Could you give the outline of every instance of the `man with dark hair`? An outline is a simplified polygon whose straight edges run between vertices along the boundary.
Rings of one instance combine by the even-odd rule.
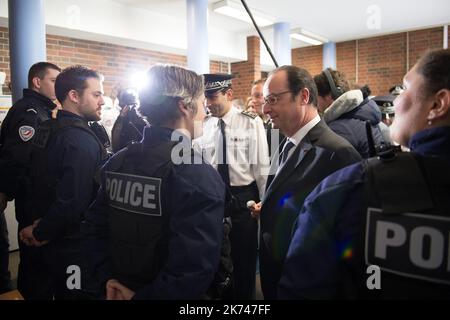
[[[30,68],[28,76],[28,88],[23,90],[23,98],[17,101],[10,109],[5,119],[2,123],[0,137],[0,215],[4,215],[3,211],[6,207],[8,201],[15,199],[15,208],[19,231],[30,223],[26,219],[25,204],[30,200],[26,198],[28,190],[31,146],[31,142],[40,123],[50,118],[52,110],[57,107],[53,101],[56,99],[54,86],[55,80],[60,72],[60,68],[52,63],[44,62],[38,62]],[[40,286],[40,270],[33,267],[36,261],[40,261],[39,253],[33,248],[28,248],[19,242],[20,254],[20,260],[18,272],[18,288],[26,299],[37,297]],[[8,262],[7,257],[1,264],[7,268]],[[7,234],[3,234],[3,238],[7,241]],[[5,243],[5,254],[9,251]]]
[[[412,152],[404,153],[389,152],[379,157],[368,159],[338,171],[328,177],[308,196],[302,209],[298,214],[298,219],[286,260],[282,278],[279,284],[279,297],[285,299],[442,299],[448,301],[450,297],[449,258],[450,208],[450,49],[441,49],[426,53],[404,77],[405,90],[395,99],[396,115],[391,127],[391,136],[394,141],[409,148]]]
[[[380,126],[381,120],[381,113],[378,107],[374,101],[369,99],[370,91],[367,86],[356,90],[350,90],[350,85],[344,74],[340,71],[327,68],[313,78],[318,89],[318,101],[317,106],[319,110],[323,115],[323,119],[332,130],[347,140],[360,154],[364,158],[368,158],[372,149],[367,136],[366,127],[366,122],[370,123],[374,144],[379,146],[388,142],[383,137]]]
[[[264,197],[252,210],[260,213],[261,221],[260,246],[260,259],[261,285],[265,299],[277,299],[277,287],[290,241],[290,235],[295,220],[305,198],[321,180],[334,171],[359,160],[360,156],[347,141],[330,130],[320,118],[314,104],[317,99],[317,89],[311,76],[306,70],[292,66],[284,66],[276,69],[271,73],[264,86],[264,112],[270,116],[275,128],[279,129],[287,137],[282,149],[272,159],[272,166]]]
[[[197,146],[202,149],[208,160],[218,171],[235,201],[231,201],[228,212],[231,218],[232,226],[230,235],[231,245],[231,254],[233,262],[234,292],[234,298],[242,300],[255,299],[255,290],[257,251],[257,238],[258,222],[256,216],[252,216],[247,206],[247,202],[252,201],[259,202],[264,192],[267,176],[269,160],[266,136],[262,121],[257,114],[247,111],[240,112],[233,104],[232,74],[205,74],[205,87],[206,105],[211,114],[204,125],[205,135],[196,141]]]
[[[101,293],[111,300],[150,299],[200,299],[204,297],[219,264],[223,226],[225,187],[217,172],[191,149],[191,139],[202,134],[202,122],[205,117],[203,77],[183,68],[169,65],[155,65],[147,73],[149,82],[141,91],[139,112],[147,118],[151,125],[145,128],[142,142],[129,145],[110,159],[101,172],[101,186],[97,198],[90,208],[83,229],[88,245],[89,261],[93,272],[101,284]]]
[[[2,211],[6,205],[6,199],[11,200],[18,196],[23,195],[23,182],[22,177],[26,171],[26,167],[29,163],[30,147],[30,141],[33,137],[39,123],[50,118],[51,112],[56,106],[53,101],[56,99],[54,85],[56,78],[60,72],[60,68],[53,64],[46,62],[40,62],[33,65],[30,69],[28,77],[28,88],[23,90],[23,98],[17,101],[10,109],[1,127],[0,142],[1,154],[0,159],[1,167],[0,192],[0,211]],[[18,204],[16,198],[16,212],[21,210],[20,199]]]
[[[20,231],[20,240],[30,246],[42,247],[42,252],[47,273],[47,285],[45,295],[39,299],[71,299],[77,296],[75,289],[80,289],[79,283],[75,279],[72,287],[68,278],[71,272],[78,272],[78,278],[83,274],[80,237],[80,223],[88,206],[96,195],[97,187],[94,177],[106,154],[102,144],[88,126],[88,121],[99,121],[101,108],[104,103],[103,94],[102,78],[96,71],[80,66],[74,66],[63,70],[57,78],[55,84],[56,96],[63,106],[55,118],[42,123],[33,142],[31,180],[32,205],[27,211],[31,224]],[[69,266],[75,266],[79,269],[68,269]]]

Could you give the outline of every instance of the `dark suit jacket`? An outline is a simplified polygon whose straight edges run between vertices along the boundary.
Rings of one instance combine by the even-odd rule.
[[[322,120],[312,128],[296,148],[291,156],[276,176],[269,176],[264,198],[262,202],[261,223],[260,256],[261,283],[265,299],[275,299],[277,284],[280,279],[284,260],[286,256],[294,223],[307,196],[323,179],[335,171],[360,160],[361,158],[357,151],[343,138],[336,134]]]

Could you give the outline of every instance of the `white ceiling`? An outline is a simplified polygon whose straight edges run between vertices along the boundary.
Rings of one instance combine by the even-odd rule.
[[[324,37],[331,41],[338,42],[430,27],[439,26],[450,23],[450,0],[444,0],[343,0],[339,1],[333,0],[246,0],[248,6],[274,18],[276,22],[289,22],[292,28],[300,27]],[[119,3],[167,15],[185,21],[186,0],[112,0]],[[221,28],[227,31],[239,33],[245,35],[256,34],[254,28],[248,24],[210,11],[209,22],[212,27]],[[294,40],[293,47],[303,46],[300,42]],[[208,0],[210,5],[219,0]],[[375,23],[379,17],[379,28]]]
[[[186,0],[45,0],[45,19],[48,34],[112,43],[119,45],[182,55],[187,55]],[[420,0],[246,0],[249,7],[274,18],[276,22],[289,22],[292,29],[300,27],[317,34],[331,41],[338,42],[450,24],[450,0],[430,0],[426,2]],[[244,22],[209,11],[208,47],[210,59],[227,62],[247,61],[246,36],[258,34],[253,26]],[[0,26],[8,26],[8,14],[7,1],[0,0]],[[265,71],[273,68],[273,62],[261,43],[261,64]],[[274,50],[273,29],[270,25],[262,30],[270,48]],[[370,28],[369,24],[374,16],[379,18],[379,28]],[[292,39],[291,43],[292,49],[308,45]],[[210,7],[218,0],[208,0]],[[374,7],[378,12],[370,11]]]

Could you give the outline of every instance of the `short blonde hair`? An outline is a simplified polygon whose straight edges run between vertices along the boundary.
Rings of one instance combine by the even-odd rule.
[[[193,110],[194,114],[197,112],[196,101],[204,92],[204,81],[202,76],[194,72],[178,66],[158,64],[150,68],[147,74],[147,82],[141,90],[139,94],[140,100],[139,112],[146,117],[150,124],[155,125],[161,125],[176,120],[181,117],[178,107],[178,102],[181,101]]]

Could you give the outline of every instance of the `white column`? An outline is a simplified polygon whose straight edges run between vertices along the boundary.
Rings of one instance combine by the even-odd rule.
[[[187,0],[187,45],[187,57],[188,69],[192,70],[200,74],[209,73],[209,61],[208,38],[208,28],[207,21],[208,1],[206,0]]]
[[[279,66],[287,65],[291,65],[292,63],[291,43],[290,36],[290,24],[285,22],[280,22],[273,25],[274,33],[274,54]]]

